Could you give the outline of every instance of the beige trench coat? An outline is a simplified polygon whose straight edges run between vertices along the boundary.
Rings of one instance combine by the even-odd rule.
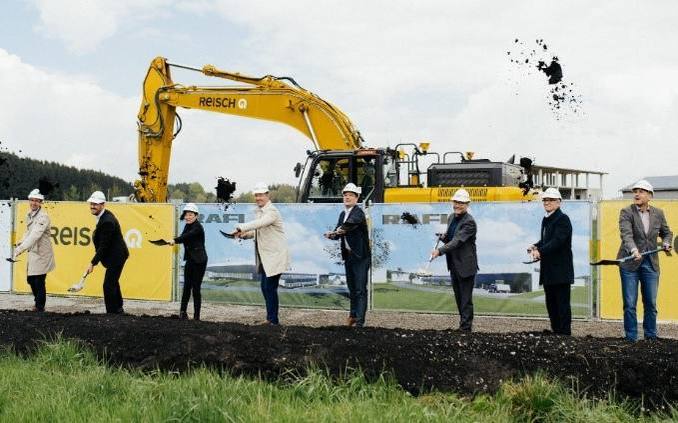
[[[15,257],[27,250],[28,252],[27,276],[31,276],[47,274],[56,267],[53,250],[50,238],[50,230],[51,226],[49,217],[42,207],[41,207],[35,215],[31,211],[27,215],[27,231],[19,242],[14,253]]]
[[[259,256],[261,259],[261,264],[265,272],[268,277],[280,274],[289,269],[290,265],[290,259],[287,241],[284,231],[282,219],[277,208],[269,201],[265,206],[256,209],[255,214],[256,218],[252,221],[237,225],[236,228],[245,233],[243,238],[250,238],[254,237],[259,254],[257,255],[255,250],[255,257],[257,268],[259,268]]]

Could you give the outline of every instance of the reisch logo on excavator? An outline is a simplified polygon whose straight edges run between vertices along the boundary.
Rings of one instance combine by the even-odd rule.
[[[230,108],[234,108],[245,109],[247,108],[247,100],[243,98],[239,99],[232,98],[226,97],[199,97],[199,106],[206,107]]]

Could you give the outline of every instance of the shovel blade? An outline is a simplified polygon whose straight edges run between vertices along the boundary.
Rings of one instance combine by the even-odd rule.
[[[6,258],[6,262],[7,261],[11,263],[15,263],[20,261],[19,260],[15,260],[12,258]]]
[[[157,239],[159,240],[149,240],[149,242],[155,245],[161,246],[166,245],[168,245],[168,243],[166,240],[162,239]]]
[[[235,238],[234,234],[225,232],[221,230],[218,231],[225,237],[230,239],[234,239]]]
[[[592,262],[589,264],[593,266],[606,265],[618,265],[623,261],[619,260],[618,260],[605,259],[594,262]]]
[[[84,287],[84,280],[82,280],[69,288],[68,287],[68,292],[77,292],[81,291]]]

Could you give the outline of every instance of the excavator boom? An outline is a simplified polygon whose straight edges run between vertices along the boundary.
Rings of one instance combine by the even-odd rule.
[[[209,64],[200,69],[168,63],[166,59],[158,57],[153,60],[144,80],[142,102],[138,116],[139,146],[139,174],[141,179],[135,182],[137,200],[145,202],[165,202],[167,198],[167,185],[172,143],[175,136],[174,130],[177,106],[283,123],[296,129],[313,142],[315,149],[326,150],[354,150],[362,147],[362,138],[346,115],[333,105],[301,87],[293,79],[268,76],[257,78],[219,70]],[[208,87],[186,86],[173,83],[170,72],[171,65],[197,71],[206,75],[248,84],[241,86]]]

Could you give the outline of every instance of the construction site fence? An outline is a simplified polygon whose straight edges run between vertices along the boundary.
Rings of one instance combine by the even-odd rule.
[[[449,203],[408,203],[404,204],[373,204],[367,209],[372,255],[368,289],[370,309],[430,313],[457,312],[449,273],[444,256],[429,262],[430,253],[437,244],[437,234],[445,232],[453,211]],[[477,222],[478,271],[473,298],[475,314],[483,315],[526,316],[546,317],[543,290],[539,283],[539,263],[524,264],[529,258],[525,249],[539,239],[544,210],[540,203],[487,202],[472,204],[469,211]],[[292,266],[282,274],[278,290],[281,306],[348,310],[349,298],[339,242],[325,238],[323,234],[336,228],[343,204],[291,204],[276,204],[283,219]],[[183,247],[156,246],[150,240],[169,239],[180,234],[185,222],[178,220],[183,204],[108,203],[106,207],[118,217],[130,254],[120,281],[123,297],[133,299],[167,301],[176,300],[181,294],[183,279]],[[621,319],[622,315],[620,280],[618,266],[590,266],[589,262],[599,258],[615,258],[619,244],[618,215],[628,201],[564,201],[561,208],[571,219],[573,230],[572,245],[575,275],[571,293],[572,312],[575,318]],[[256,206],[252,204],[213,204],[198,204],[200,220],[205,228],[208,263],[201,291],[205,301],[233,304],[263,305],[258,272],[255,265],[254,241],[226,238],[238,224],[254,219]],[[94,254],[92,235],[97,222],[85,202],[48,202],[43,205],[51,220],[50,232],[57,266],[47,277],[47,293],[55,295],[79,295],[101,297],[104,269],[100,265],[86,280],[85,288],[76,294],[66,290],[79,280]],[[0,205],[0,249],[3,257],[11,257],[13,246],[24,236],[28,201],[2,201]],[[678,298],[678,260],[661,254],[661,277],[658,302],[659,321],[678,321],[678,304],[670,298]],[[4,259],[0,265],[0,292],[31,293],[26,281],[26,253],[13,265]],[[651,203],[664,210],[670,227],[678,229],[678,201],[658,201]]]

